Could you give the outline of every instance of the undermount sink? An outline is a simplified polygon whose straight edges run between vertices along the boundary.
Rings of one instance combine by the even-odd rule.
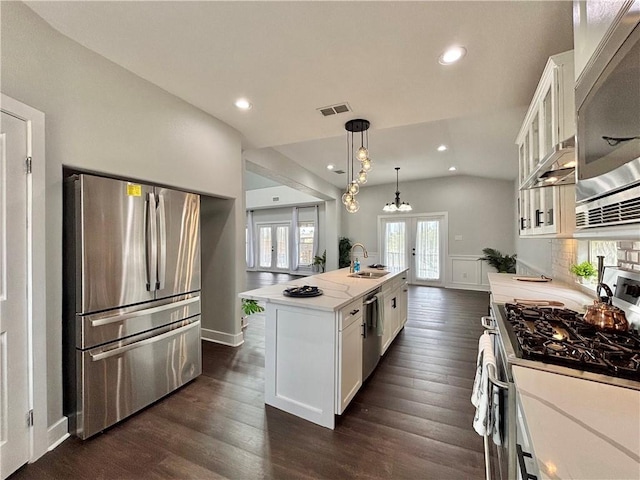
[[[390,272],[386,271],[363,271],[365,272],[361,272],[353,273],[349,274],[349,277],[364,278],[377,279],[382,277],[388,274]]]

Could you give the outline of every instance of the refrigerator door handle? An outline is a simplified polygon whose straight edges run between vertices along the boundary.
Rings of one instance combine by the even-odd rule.
[[[179,309],[192,303],[200,301],[200,296],[196,296],[190,298],[154,307],[123,314],[90,320],[91,327],[97,327],[125,321],[134,318],[150,315],[168,310]]]
[[[161,334],[157,335],[120,347],[98,353],[90,353],[90,357],[92,362],[103,360],[118,355],[120,355],[130,350],[134,349],[156,342],[160,341],[168,337],[176,336],[192,329],[200,326],[200,321],[192,322],[178,328],[172,329]]]
[[[158,207],[157,211],[158,217],[158,248],[159,248],[157,260],[157,289],[159,290],[164,289],[165,286],[166,270],[167,240],[166,227],[166,219],[165,200],[163,194],[158,194]]]
[[[148,193],[147,201],[146,224],[146,255],[147,277],[147,285],[146,287],[148,291],[155,291],[157,288],[157,226],[156,203],[155,193]]]

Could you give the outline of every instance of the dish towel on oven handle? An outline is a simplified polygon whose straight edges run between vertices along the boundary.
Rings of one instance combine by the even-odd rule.
[[[493,354],[491,338],[489,334],[485,333],[480,338],[476,373],[471,400],[472,404],[476,407],[476,411],[473,422],[473,427],[478,434],[483,436],[492,434],[493,429],[492,418],[492,401],[493,391],[492,386],[489,381],[488,365],[496,366],[496,361]]]

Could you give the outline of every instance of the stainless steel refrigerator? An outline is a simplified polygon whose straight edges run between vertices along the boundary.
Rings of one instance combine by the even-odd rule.
[[[63,333],[64,348],[65,414],[69,417],[71,433],[85,439],[150,404],[201,374],[200,313],[200,199],[198,195],[144,184],[76,173],[65,180],[64,223],[64,310]]]

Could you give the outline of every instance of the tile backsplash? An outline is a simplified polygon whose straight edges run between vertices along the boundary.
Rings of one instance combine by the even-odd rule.
[[[575,278],[569,271],[570,265],[576,263],[579,257],[584,258],[586,248],[586,241],[582,246],[577,240],[571,239],[553,239],[551,247],[552,257],[552,277],[564,282],[570,283],[574,282]],[[633,271],[640,272],[640,241],[617,241],[617,250],[618,268]],[[582,249],[583,255],[580,255]]]
[[[575,279],[573,275],[569,271],[569,267],[576,262],[578,251],[578,244],[577,240],[571,239],[553,239],[551,243],[552,267],[551,277],[566,283],[573,283]]]
[[[633,271],[640,272],[640,241],[617,241],[617,249],[618,267],[622,269]]]

